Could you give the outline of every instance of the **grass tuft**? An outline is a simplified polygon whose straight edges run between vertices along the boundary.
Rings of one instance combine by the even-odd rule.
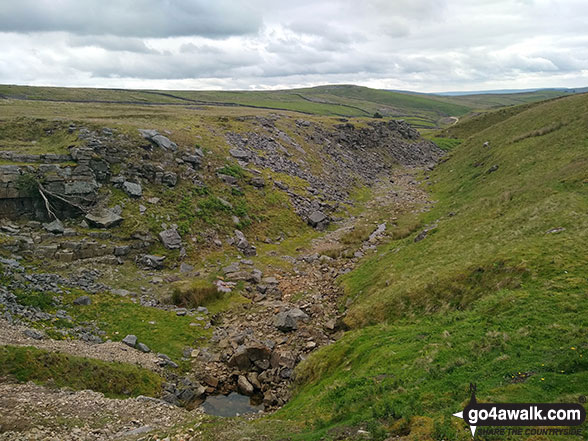
[[[190,281],[178,282],[173,287],[171,302],[177,306],[193,308],[204,305],[219,298],[221,294],[213,283],[202,279],[198,279]]]

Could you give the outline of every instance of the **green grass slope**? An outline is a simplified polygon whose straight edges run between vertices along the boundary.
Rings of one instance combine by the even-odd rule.
[[[432,196],[438,201],[433,209],[414,222],[414,233],[381,247],[377,254],[343,279],[351,303],[346,320],[353,330],[338,341],[314,354],[296,370],[299,387],[290,403],[273,417],[257,421],[253,429],[279,440],[278,431],[292,430],[291,439],[360,439],[357,430],[368,430],[372,439],[381,440],[394,435],[405,440],[466,440],[472,437],[462,421],[451,416],[467,404],[469,382],[477,384],[479,402],[575,402],[588,392],[588,244],[588,94],[528,106],[478,132],[462,133],[465,142],[452,150],[448,159],[431,174]],[[437,225],[424,240],[414,242],[423,225]]]
[[[417,127],[430,128],[443,125],[447,117],[465,115],[471,111],[538,101],[562,95],[564,92],[550,91],[498,95],[492,94],[450,97],[422,94],[387,91],[351,85],[332,85],[298,89],[267,91],[172,91],[105,89],[17,86],[13,85],[0,85],[0,97],[15,99],[78,102],[91,102],[141,104],[187,105],[238,106],[292,111],[320,115],[355,117],[371,117],[377,112],[384,116],[405,119]]]
[[[500,94],[480,94],[456,96],[451,97],[439,96],[438,99],[445,99],[449,102],[466,106],[478,109],[483,109],[517,105],[521,104],[541,101],[567,95],[571,93],[561,90],[539,90],[532,92],[506,93]]]

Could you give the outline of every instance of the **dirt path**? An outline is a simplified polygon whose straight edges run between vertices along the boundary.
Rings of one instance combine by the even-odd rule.
[[[144,353],[133,349],[119,342],[107,342],[100,344],[92,344],[77,340],[61,340],[45,339],[39,340],[31,338],[24,334],[26,327],[12,325],[4,320],[0,320],[0,345],[32,346],[50,351],[61,352],[77,356],[92,358],[112,362],[114,361],[135,364],[147,369],[159,372],[162,370],[157,363],[158,359],[154,353]]]
[[[107,399],[100,393],[89,391],[72,391],[64,389],[51,389],[30,383],[28,384],[0,384],[0,441],[29,441],[46,440],[75,441],[130,440],[155,430],[163,430],[177,424],[198,418],[198,411],[189,412],[181,408],[161,402],[143,398],[115,399]]]
[[[296,364],[317,348],[333,343],[343,334],[340,310],[342,290],[337,278],[353,269],[362,257],[376,251],[378,245],[394,228],[395,221],[402,213],[426,211],[428,203],[427,195],[416,181],[417,170],[397,170],[390,179],[376,184],[374,188],[375,197],[368,203],[362,213],[346,220],[336,229],[315,240],[305,249],[298,250],[298,256],[275,256],[276,260],[283,259],[291,263],[291,269],[276,268],[265,275],[275,279],[277,287],[261,295],[253,290],[247,295],[253,302],[242,305],[224,313],[207,348],[201,348],[200,354],[193,361],[193,371],[201,375],[199,381],[206,383],[206,378],[211,376],[218,380],[217,392],[225,393],[238,388],[237,376],[251,376],[254,383],[261,378],[261,386],[256,386],[263,396],[265,407],[271,409],[283,405],[289,398],[292,371]],[[268,348],[272,354],[270,367],[250,366],[251,371],[241,365],[235,365],[239,352],[254,353],[260,346]],[[299,320],[296,326],[285,330],[276,324],[278,316],[293,311],[306,316]],[[342,244],[342,238],[356,228],[361,228],[359,243]]]

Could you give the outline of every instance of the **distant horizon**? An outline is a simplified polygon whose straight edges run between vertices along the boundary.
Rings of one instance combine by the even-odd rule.
[[[160,88],[128,87],[77,86],[47,85],[4,83],[0,83],[0,85],[20,87],[57,88],[76,89],[124,90],[130,90],[177,91],[210,92],[260,92],[283,91],[315,88],[324,87],[347,86],[363,87],[376,90],[380,90],[399,93],[411,93],[429,95],[452,96],[484,94],[506,94],[527,93],[539,91],[588,89],[588,85],[574,87],[554,86],[520,89],[513,88],[509,89],[462,90],[452,90],[432,92],[424,92],[417,90],[385,89],[372,87],[359,84],[343,83],[329,83],[309,86],[265,89],[220,89]]]

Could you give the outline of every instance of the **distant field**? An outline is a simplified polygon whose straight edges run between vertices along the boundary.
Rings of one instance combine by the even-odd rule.
[[[492,108],[538,101],[561,96],[565,92],[545,91],[511,94],[493,94],[458,96],[442,96],[388,91],[348,85],[323,86],[299,89],[271,91],[171,91],[43,87],[0,85],[0,97],[11,99],[77,102],[91,102],[181,106],[190,105],[245,107],[295,111],[310,114],[347,117],[373,117],[377,112],[384,117],[403,119],[420,128],[434,128],[446,125],[447,117],[453,116],[460,117],[475,111],[481,111]]]

